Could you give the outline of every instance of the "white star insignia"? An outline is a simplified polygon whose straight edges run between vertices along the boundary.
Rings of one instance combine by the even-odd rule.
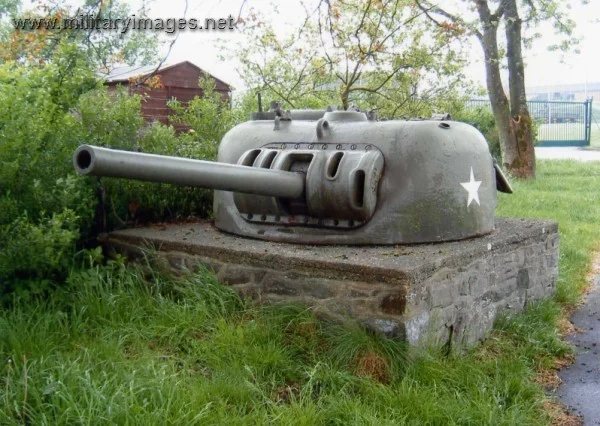
[[[470,175],[470,182],[460,183],[463,188],[468,192],[468,199],[467,206],[468,208],[473,200],[479,205],[480,205],[478,190],[482,182],[483,181],[476,181],[474,177],[473,169],[471,166]]]

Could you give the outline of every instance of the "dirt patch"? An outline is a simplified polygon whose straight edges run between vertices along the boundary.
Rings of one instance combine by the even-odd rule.
[[[355,363],[356,364],[355,371],[358,376],[366,377],[381,383],[389,383],[391,378],[390,370],[390,366],[387,360],[382,356],[372,351],[369,351],[358,356]]]
[[[569,355],[559,358],[554,361],[554,366],[550,368],[538,370],[534,379],[535,382],[541,385],[548,391],[555,392],[562,382],[558,374],[559,371],[572,365],[575,361],[575,357],[571,355]]]
[[[583,418],[580,416],[574,415],[570,413],[567,407],[562,404],[554,400],[544,401],[543,405],[545,409],[549,414],[551,422],[549,423],[553,426],[582,426],[584,423]]]
[[[272,396],[272,400],[277,403],[284,404],[289,404],[294,401],[299,399],[300,395],[300,387],[298,383],[294,382],[291,382],[279,387],[273,392]]]
[[[576,328],[573,324],[568,318],[569,318],[571,314],[570,312],[565,314],[559,319],[557,324],[561,337],[565,338],[567,336],[576,332]]]

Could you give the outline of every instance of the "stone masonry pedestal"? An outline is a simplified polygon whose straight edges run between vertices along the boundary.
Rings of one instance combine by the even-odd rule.
[[[405,339],[410,344],[422,343],[438,345],[450,343],[463,347],[471,345],[486,336],[498,314],[520,312],[527,304],[550,295],[555,287],[558,271],[559,236],[556,222],[525,219],[497,218],[495,231],[485,236],[454,242],[431,244],[392,246],[310,246],[269,242],[244,238],[220,232],[207,222],[127,229],[105,235],[104,244],[109,250],[135,256],[149,246],[157,251],[158,259],[174,270],[193,269],[201,262],[217,273],[219,279],[244,295],[268,302],[301,302],[311,307],[319,314],[341,320],[352,319],[389,336]]]

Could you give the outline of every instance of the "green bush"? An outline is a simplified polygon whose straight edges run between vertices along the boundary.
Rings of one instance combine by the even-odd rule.
[[[199,84],[203,92],[202,97],[196,97],[185,106],[176,100],[169,101],[169,106],[173,111],[171,119],[175,122],[189,126],[191,128],[187,136],[198,143],[201,148],[200,154],[207,159],[215,159],[219,143],[226,132],[232,128],[240,119],[236,110],[231,109],[228,100],[223,98],[222,95],[215,90],[215,81],[211,79],[204,79],[200,78]]]
[[[111,91],[102,86],[81,96],[74,109],[74,114],[77,119],[84,137],[83,143],[132,150],[137,148],[136,144],[140,130],[145,123],[140,113],[141,99],[139,95],[130,96],[126,89],[118,86],[116,91]]]
[[[475,108],[467,108],[463,105],[457,106],[455,111],[452,115],[452,118],[457,121],[465,122],[474,126],[483,134],[487,141],[492,155],[501,165],[502,163],[502,149],[499,134],[497,129],[492,111],[488,108],[484,106],[480,106]],[[532,120],[532,136],[534,141],[534,145],[538,145],[537,136],[539,125],[535,120]]]
[[[209,190],[141,182],[76,176],[72,164],[72,155],[77,146],[83,143],[122,149],[192,158],[214,160],[220,138],[235,122],[235,115],[209,82],[204,82],[207,98],[192,101],[189,107],[174,104],[175,119],[189,121],[193,131],[179,134],[172,128],[158,123],[147,125],[140,113],[142,97],[132,96],[124,89],[110,90],[99,83],[86,58],[74,46],[64,45],[57,48],[56,59],[47,64],[35,67],[14,63],[0,64],[0,97],[6,101],[0,104],[0,294],[39,292],[64,279],[78,251],[95,243],[97,232],[125,226],[133,222],[161,221],[183,218],[192,215],[206,218],[211,212],[212,194]]]
[[[15,290],[24,292],[43,289],[52,281],[64,276],[77,249],[76,241],[88,233],[93,219],[93,190],[89,182],[75,177],[70,157],[79,141],[75,122],[69,112],[81,94],[97,86],[95,75],[77,50],[68,46],[60,46],[56,52],[62,59],[42,67],[28,67],[12,63],[0,64],[0,98],[6,101],[0,103],[0,295]]]
[[[211,142],[207,145],[198,141],[190,134],[177,134],[173,128],[157,122],[147,125],[140,114],[141,96],[130,96],[123,87],[112,92],[102,87],[83,95],[75,109],[83,134],[82,142],[111,148],[182,157],[213,160],[216,152],[216,145]],[[104,207],[108,230],[124,226],[132,222],[138,223],[179,219],[190,216],[206,217],[211,213],[212,193],[205,189],[118,179],[101,178],[94,181],[104,195]]]
[[[0,238],[6,245],[6,249],[0,251],[0,277],[12,277],[4,284],[3,293],[9,293],[15,291],[27,294],[31,291],[38,293],[47,289],[50,279],[64,278],[64,274],[70,265],[73,257],[75,244],[79,236],[79,231],[76,226],[78,218],[73,211],[65,208],[62,213],[54,213],[50,216],[42,216],[36,221],[32,221],[25,212],[11,222],[0,226]]]
[[[489,108],[483,106],[472,109],[464,108],[452,114],[452,118],[457,121],[465,122],[474,126],[483,134],[488,143],[492,156],[502,165],[502,154],[499,135],[495,123],[494,117]]]

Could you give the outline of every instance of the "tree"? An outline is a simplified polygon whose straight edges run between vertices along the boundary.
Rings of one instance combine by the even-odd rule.
[[[293,108],[306,107],[322,107],[332,103],[346,109],[353,105],[366,109],[378,110],[381,115],[392,118],[402,115],[415,115],[423,110],[423,103],[442,94],[446,96],[465,81],[461,73],[463,62],[460,49],[447,49],[453,37],[447,29],[432,29],[420,10],[409,0],[346,0],[330,1],[322,0],[306,11],[306,17],[303,23],[284,39],[253,8],[242,18],[240,28],[252,43],[235,52],[243,64],[241,73],[249,87],[257,88]]]
[[[427,0],[414,0],[418,7],[439,27],[454,25],[464,29],[464,34],[474,35],[481,45],[484,54],[486,71],[486,82],[488,93],[503,149],[503,162],[506,169],[514,176],[520,178],[535,178],[535,157],[531,117],[528,110],[525,86],[525,70],[522,49],[530,44],[533,39],[539,37],[537,34],[530,38],[523,37],[523,25],[532,26],[546,20],[552,20],[557,30],[570,37],[574,24],[567,17],[562,7],[565,3],[558,0],[528,0],[518,4],[516,0],[467,0],[475,16],[470,20],[464,17],[467,13],[451,13]],[[501,80],[500,67],[504,58],[507,63],[509,78],[509,98],[505,93]],[[497,34],[503,20],[504,22],[506,48],[505,52],[501,50]],[[559,47],[563,49],[577,40],[569,38]],[[490,3],[496,3],[495,11],[490,8]]]
[[[61,45],[67,43],[75,45],[86,54],[92,64],[98,68],[109,69],[116,63],[125,63],[129,64],[140,63],[144,64],[155,61],[158,42],[157,33],[146,31],[101,30],[95,29],[91,23],[94,19],[100,20],[104,18],[123,19],[132,16],[132,11],[127,3],[119,1],[108,1],[95,0],[85,2],[83,6],[75,8],[61,0],[52,0],[38,4],[32,9],[21,10],[21,2],[17,0],[0,0],[0,15],[9,15],[10,24],[5,23],[0,40],[0,57],[4,62],[18,61],[32,65],[39,65],[47,62],[54,57],[53,52]],[[135,12],[136,17],[145,17],[145,9]]]
[[[200,78],[199,86],[202,90],[202,96],[195,98],[184,104],[174,98],[167,104],[173,112],[169,119],[176,123],[190,126],[190,134],[198,138],[199,145],[202,150],[202,158],[216,159],[219,144],[224,135],[241,120],[237,115],[237,111],[231,108],[229,99],[216,91],[216,81],[211,78]]]

